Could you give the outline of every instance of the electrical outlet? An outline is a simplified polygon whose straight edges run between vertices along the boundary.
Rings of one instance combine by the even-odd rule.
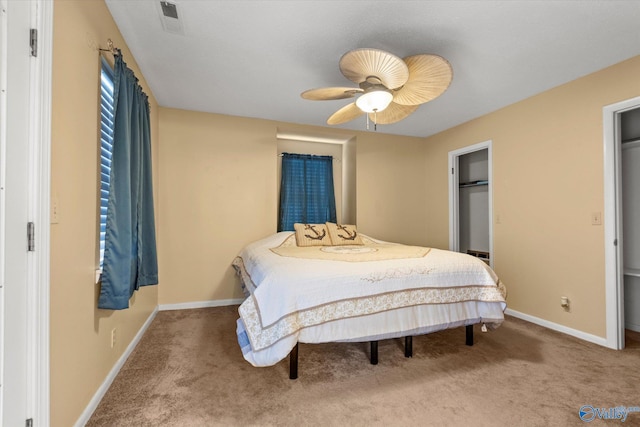
[[[111,332],[111,348],[114,348],[116,341],[116,328],[113,328]]]

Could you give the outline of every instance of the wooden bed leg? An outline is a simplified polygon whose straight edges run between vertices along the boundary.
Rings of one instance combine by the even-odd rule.
[[[467,325],[466,328],[466,345],[469,346],[473,346],[474,336],[473,329],[473,325]]]
[[[289,376],[291,380],[297,379],[298,375],[298,343],[296,343],[295,347],[291,350],[290,355],[290,374]]]
[[[371,355],[370,362],[373,366],[378,364],[378,341],[371,341],[370,343],[371,351]]]
[[[412,336],[406,336],[405,339],[405,357],[408,358],[412,357]]]

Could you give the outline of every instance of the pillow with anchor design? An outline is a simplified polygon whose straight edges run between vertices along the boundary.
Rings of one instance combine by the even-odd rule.
[[[326,224],[313,224],[295,223],[294,226],[297,246],[301,247],[316,246],[332,246],[332,244],[327,228]]]
[[[355,225],[349,225],[339,224],[327,222],[326,224],[329,232],[330,239],[333,246],[354,245],[365,245],[358,233]]]

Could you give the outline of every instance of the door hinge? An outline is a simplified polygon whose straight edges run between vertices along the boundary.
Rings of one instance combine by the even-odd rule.
[[[36,57],[37,57],[37,29],[30,29],[30,38],[31,56]]]
[[[451,173],[453,176],[454,172],[454,168],[451,168]]]
[[[28,248],[28,251],[35,251],[35,225],[33,222],[29,222],[27,225]]]
[[[618,244],[618,239],[617,238],[613,240],[615,241],[613,242],[614,246],[617,246]]]
[[[33,420],[34,419],[30,418],[26,420],[25,427],[33,427]]]

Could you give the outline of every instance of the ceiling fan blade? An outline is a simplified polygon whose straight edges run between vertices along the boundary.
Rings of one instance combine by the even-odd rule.
[[[351,103],[342,108],[337,111],[327,120],[327,124],[332,125],[340,124],[345,123],[354,119],[364,114],[364,112],[357,107],[355,103]]]
[[[409,69],[409,76],[408,80],[402,88],[394,94],[393,102],[404,105],[418,105],[432,100],[441,95],[449,86],[451,82],[453,73],[452,68],[448,61],[440,56],[428,54],[423,54],[403,58]]]
[[[374,76],[378,78],[384,86],[390,89],[395,89],[404,85],[409,77],[409,69],[402,59],[390,53],[376,49],[357,49],[348,52],[341,57],[339,64],[340,70],[345,77],[358,84],[363,82],[369,77]]]
[[[391,124],[399,121],[407,117],[415,111],[420,105],[401,105],[394,102],[391,102],[388,107],[381,112],[373,113],[369,113],[369,119],[373,121],[377,124]]]
[[[333,100],[350,98],[354,97],[356,93],[360,93],[364,91],[360,88],[346,87],[328,87],[324,88],[312,89],[301,93],[301,97],[305,99],[312,100]]]

